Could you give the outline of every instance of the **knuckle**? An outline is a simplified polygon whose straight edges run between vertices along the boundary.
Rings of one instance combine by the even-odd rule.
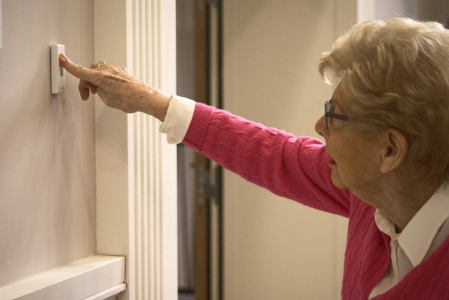
[[[111,73],[113,74],[117,74],[121,72],[121,69],[119,67],[111,66]]]
[[[99,83],[99,87],[107,94],[108,94],[112,93],[116,85],[116,83],[113,79],[113,75],[112,77],[111,74],[105,74],[107,75],[102,74],[104,75],[100,77]]]
[[[74,70],[74,72],[78,74],[79,73],[81,73],[84,69],[85,68],[81,65],[75,65]]]

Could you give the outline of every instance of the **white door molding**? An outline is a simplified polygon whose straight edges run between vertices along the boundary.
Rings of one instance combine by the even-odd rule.
[[[100,300],[107,299],[118,294],[126,289],[126,285],[123,283],[125,279],[125,261],[124,257],[105,256],[94,255],[71,263],[24,279],[6,286],[0,288],[0,299],[5,300],[55,300],[59,299],[74,300],[82,299],[87,300]]]
[[[96,107],[96,156],[97,178],[97,251],[103,254],[126,255],[127,290],[120,299],[177,299],[177,259],[176,146],[166,144],[165,137],[158,132],[160,124],[153,118],[141,113],[127,114],[108,108],[97,98]],[[174,94],[176,87],[176,9],[174,0],[95,0],[94,5],[95,45],[95,59],[126,67],[134,76],[163,91],[168,94]]]
[[[375,19],[375,4],[374,0],[357,0],[357,23],[359,23]]]

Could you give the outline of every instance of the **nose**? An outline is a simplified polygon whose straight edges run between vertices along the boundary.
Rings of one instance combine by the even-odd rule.
[[[325,122],[324,115],[320,118],[319,118],[315,125],[315,131],[326,140],[327,140],[329,131],[326,128]]]

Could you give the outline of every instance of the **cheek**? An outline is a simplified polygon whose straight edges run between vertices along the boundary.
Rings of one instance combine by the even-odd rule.
[[[337,187],[342,189],[347,188],[358,185],[358,181],[360,180],[361,172],[360,172],[363,168],[360,162],[357,161],[357,155],[351,152],[346,150],[347,151],[341,151],[337,153],[333,158],[337,164],[332,167],[332,181]],[[342,150],[345,148],[341,148],[338,150]]]
[[[374,158],[365,156],[360,153],[353,153],[350,155],[336,158],[337,165],[333,167],[332,180],[337,187],[342,188],[348,188],[352,190],[360,190],[377,182],[380,174],[378,165]]]

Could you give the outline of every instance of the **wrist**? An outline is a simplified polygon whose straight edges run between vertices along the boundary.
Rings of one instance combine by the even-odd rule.
[[[162,93],[158,90],[150,88],[150,90],[144,99],[140,106],[139,111],[150,115],[158,119],[159,119],[162,123],[165,119],[172,96],[168,96]]]

